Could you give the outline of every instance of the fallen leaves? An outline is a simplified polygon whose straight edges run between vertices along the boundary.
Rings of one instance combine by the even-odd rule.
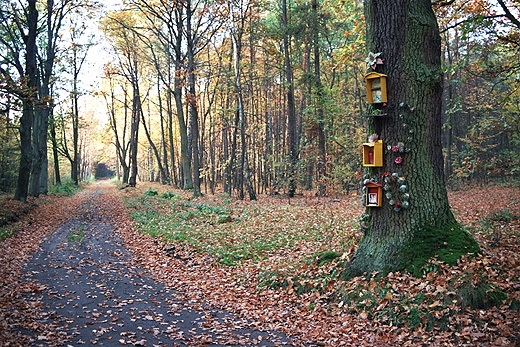
[[[519,189],[495,187],[450,193],[450,202],[459,220],[474,229],[475,235],[482,247],[482,255],[473,259],[464,258],[455,268],[440,264],[422,280],[405,274],[394,273],[381,280],[371,276],[346,282],[338,281],[315,282],[316,278],[326,279],[338,264],[333,262],[320,266],[304,260],[314,254],[320,239],[313,244],[293,242],[275,252],[266,252],[266,257],[259,261],[245,260],[232,267],[221,265],[215,257],[179,243],[172,249],[152,238],[137,232],[116,189],[105,189],[102,209],[135,256],[133,266],[145,268],[162,282],[176,289],[178,297],[196,308],[208,305],[228,310],[246,319],[242,325],[263,330],[277,330],[294,336],[299,344],[331,346],[385,346],[392,345],[415,346],[513,346],[519,342],[519,311],[511,306],[520,302],[519,220],[514,218],[508,223],[490,219],[489,229],[479,229],[479,224],[485,217],[507,208],[516,216],[520,216],[519,200],[511,197],[520,195]],[[75,209],[85,198],[80,194],[60,204],[58,198],[51,198],[25,217],[18,227],[18,235],[2,241],[0,257],[0,344],[15,346],[30,345],[31,341],[20,332],[20,327],[38,332],[37,339],[50,345],[59,343],[63,338],[47,330],[37,319],[42,316],[40,306],[28,306],[19,296],[23,292],[38,294],[45,289],[36,283],[20,282],[21,270],[45,235],[73,216]],[[237,213],[229,216],[233,222],[212,224],[210,228],[230,228],[246,215],[249,208],[260,208],[258,204],[278,206],[267,219],[254,225],[243,236],[236,231],[222,236],[231,236],[235,243],[250,242],[275,226],[288,235],[292,231],[282,225],[285,218],[296,219],[309,232],[328,232],[321,241],[326,249],[334,249],[340,241],[359,233],[350,226],[338,228],[335,216],[344,215],[354,220],[361,211],[357,206],[358,196],[335,203],[324,203],[323,199],[306,197],[291,200],[286,206],[280,198],[263,198],[254,204],[241,201],[235,203]],[[454,291],[465,274],[476,280],[485,275],[489,283],[505,292],[509,298],[502,306],[485,309],[460,308]],[[267,268],[288,281],[284,288],[258,290],[259,273]],[[137,339],[129,332],[113,339],[120,345],[146,345],[147,341]],[[161,317],[142,311],[135,311],[134,320],[161,321]],[[100,337],[106,334],[106,327],[99,326],[93,311],[89,327]],[[356,245],[348,244],[338,260],[348,260],[353,254]],[[199,334],[193,345],[215,342],[207,335]],[[211,317],[205,317],[202,325],[207,328],[217,328]],[[132,307],[132,300],[121,300],[113,307]],[[298,294],[298,283],[308,285],[311,291]],[[427,314],[444,326],[429,326]],[[119,324],[119,317],[113,314],[106,324]],[[314,212],[301,212],[300,206],[314,206]],[[171,327],[169,333],[183,339],[182,333]],[[228,337],[229,343],[240,344],[240,338]],[[394,322],[399,319],[409,319],[398,326]],[[92,339],[83,343],[95,345],[98,340]],[[208,225],[197,226],[202,233]],[[213,197],[206,197],[209,206]],[[339,300],[337,296],[340,291],[344,294]],[[117,259],[117,253],[108,255]]]
[[[461,311],[455,298],[452,282],[468,273],[487,275],[488,280],[506,291],[510,302],[520,299],[517,286],[519,275],[516,257],[519,247],[517,239],[519,229],[515,225],[512,233],[502,236],[509,238],[507,249],[492,249],[483,247],[484,255],[473,260],[464,258],[457,267],[449,267],[443,264],[432,263],[433,272],[428,272],[426,279],[418,279],[402,273],[391,274],[384,280],[378,282],[372,278],[356,278],[349,282],[331,281],[322,286],[324,292],[314,291],[298,295],[295,277],[326,278],[334,269],[335,263],[319,266],[300,261],[306,258],[315,246],[296,244],[259,262],[245,261],[231,268],[224,267],[204,252],[193,254],[190,248],[176,245],[176,257],[169,259],[168,266],[156,266],[154,262],[164,258],[164,253],[143,255],[139,260],[147,264],[146,259],[155,259],[147,266],[164,282],[181,289],[183,295],[199,302],[207,300],[217,306],[233,311],[268,329],[277,329],[294,335],[300,343],[313,342],[329,346],[369,346],[402,344],[410,346],[435,345],[486,345],[493,341],[502,343],[504,338],[510,342],[518,338],[515,332],[497,327],[519,326],[518,312],[507,307],[497,307],[481,312],[467,308]],[[497,213],[506,196],[511,199],[511,189],[494,188],[488,191],[475,190],[475,199],[468,191],[449,195],[457,213],[463,215],[462,222],[469,223],[471,214],[468,208],[480,208],[480,214]],[[339,289],[359,296],[366,287],[367,300],[358,301],[369,307],[372,313],[354,306],[352,301],[344,300],[332,301]],[[286,283],[279,290],[258,290],[259,271],[272,270],[272,280]],[[141,246],[149,250],[150,244],[146,236],[135,234],[125,237],[139,258]],[[293,199],[285,218],[315,218],[312,214],[299,212],[299,206],[310,202]],[[282,206],[276,209],[269,224],[259,223],[258,227],[265,232],[270,232],[265,226],[282,225],[284,217],[276,212],[284,210]],[[352,209],[355,202],[344,201],[334,207],[334,214],[352,215]],[[470,327],[473,335],[465,335],[464,340],[457,340],[457,333],[463,327]],[[384,287],[391,288],[379,297],[368,298],[375,289]],[[520,205],[513,202],[506,205],[516,214],[520,216]],[[429,313],[433,321],[444,322],[445,327],[433,326],[425,318]],[[269,198],[254,205],[258,209],[258,204],[281,205]],[[355,247],[351,247],[339,259],[349,259]],[[494,321],[488,317],[492,311],[504,313]],[[313,280],[303,281],[299,284],[308,284],[310,288],[318,288]],[[404,321],[399,327],[395,326],[392,319],[399,320],[399,314]],[[486,245],[486,235],[477,234],[480,243]],[[192,267],[182,259],[190,258],[198,266]],[[334,250],[336,240],[328,238],[327,243]],[[407,320],[413,319],[414,329],[409,329]],[[403,299],[406,303],[396,312],[389,311],[400,306]],[[482,203],[481,196],[486,196],[486,205]],[[388,318],[387,313],[397,317]],[[245,202],[236,202],[240,207]],[[413,317],[413,312],[421,313]],[[241,236],[233,235],[235,240]]]

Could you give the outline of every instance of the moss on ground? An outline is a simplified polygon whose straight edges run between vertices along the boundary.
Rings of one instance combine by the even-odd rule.
[[[458,259],[464,255],[473,253],[474,254],[480,253],[480,247],[473,237],[459,224],[455,221],[442,225],[428,225],[416,231],[413,237],[403,246],[403,259],[409,259],[409,264],[403,266],[417,277],[423,276],[423,268],[429,259],[436,256],[439,260],[453,266],[457,264]]]

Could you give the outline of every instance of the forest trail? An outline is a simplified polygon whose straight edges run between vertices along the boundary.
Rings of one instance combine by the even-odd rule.
[[[6,290],[12,294],[23,287],[21,295],[2,294],[2,307],[12,301],[10,306],[18,309],[1,309],[2,327],[0,335],[0,346],[78,346],[83,345],[118,346],[122,345],[153,346],[289,346],[288,337],[278,333],[258,330],[250,323],[221,310],[217,310],[202,302],[189,299],[180,294],[176,290],[152,279],[151,274],[141,267],[121,236],[125,229],[122,224],[129,222],[122,215],[122,208],[117,189],[106,182],[97,182],[84,190],[67,205],[45,213],[45,217],[55,221],[58,226],[43,225],[42,215],[35,214],[17,237],[21,242],[27,241],[34,247],[38,241],[23,237],[25,233],[38,229],[42,241],[39,248],[28,261],[27,265],[13,268],[13,274],[23,272],[22,278]],[[14,243],[4,249],[14,251],[4,253],[2,261],[16,253],[16,248],[23,245]]]

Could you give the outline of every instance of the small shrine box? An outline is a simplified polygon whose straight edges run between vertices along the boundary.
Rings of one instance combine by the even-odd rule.
[[[376,142],[364,143],[363,146],[363,166],[379,167],[383,167],[383,143],[381,139]]]
[[[372,72],[365,75],[366,85],[367,98],[369,104],[386,103],[387,101],[386,75],[375,72]]]
[[[383,192],[382,185],[378,183],[374,182],[369,182],[365,184],[366,188],[366,206],[371,207],[381,207],[382,205],[382,198]]]

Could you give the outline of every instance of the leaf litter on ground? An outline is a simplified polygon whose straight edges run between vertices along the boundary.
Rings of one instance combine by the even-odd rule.
[[[453,268],[433,259],[426,265],[424,278],[417,278],[405,273],[391,273],[384,277],[373,274],[343,282],[338,279],[341,267],[352,255],[361,236],[357,222],[363,211],[357,194],[336,199],[302,196],[295,198],[261,196],[258,201],[240,201],[221,195],[209,195],[194,200],[187,192],[177,191],[170,195],[171,187],[144,185],[108,194],[110,213],[118,232],[135,256],[134,262],[147,269],[161,282],[176,289],[190,302],[201,305],[208,302],[215,307],[229,310],[263,328],[282,331],[295,337],[298,342],[329,346],[381,346],[401,344],[407,346],[514,346],[519,344],[519,275],[520,189],[507,187],[471,188],[450,193],[450,203],[458,220],[469,228],[481,245],[482,253],[475,258],[465,257]],[[31,311],[17,300],[19,290],[38,290],[19,283],[21,267],[43,236],[57,226],[72,210],[63,207],[80,203],[81,193],[67,200],[67,204],[46,203],[24,218],[24,223],[40,223],[48,227],[38,228],[38,235],[28,235],[22,222],[18,233],[2,242],[2,263],[9,264],[1,273],[1,322],[37,322],[30,319]],[[484,293],[498,293],[497,305],[481,308],[472,306],[461,293],[471,294],[481,283]],[[330,261],[318,262],[325,254],[332,256]],[[144,193],[152,188],[158,194],[148,195]]]

